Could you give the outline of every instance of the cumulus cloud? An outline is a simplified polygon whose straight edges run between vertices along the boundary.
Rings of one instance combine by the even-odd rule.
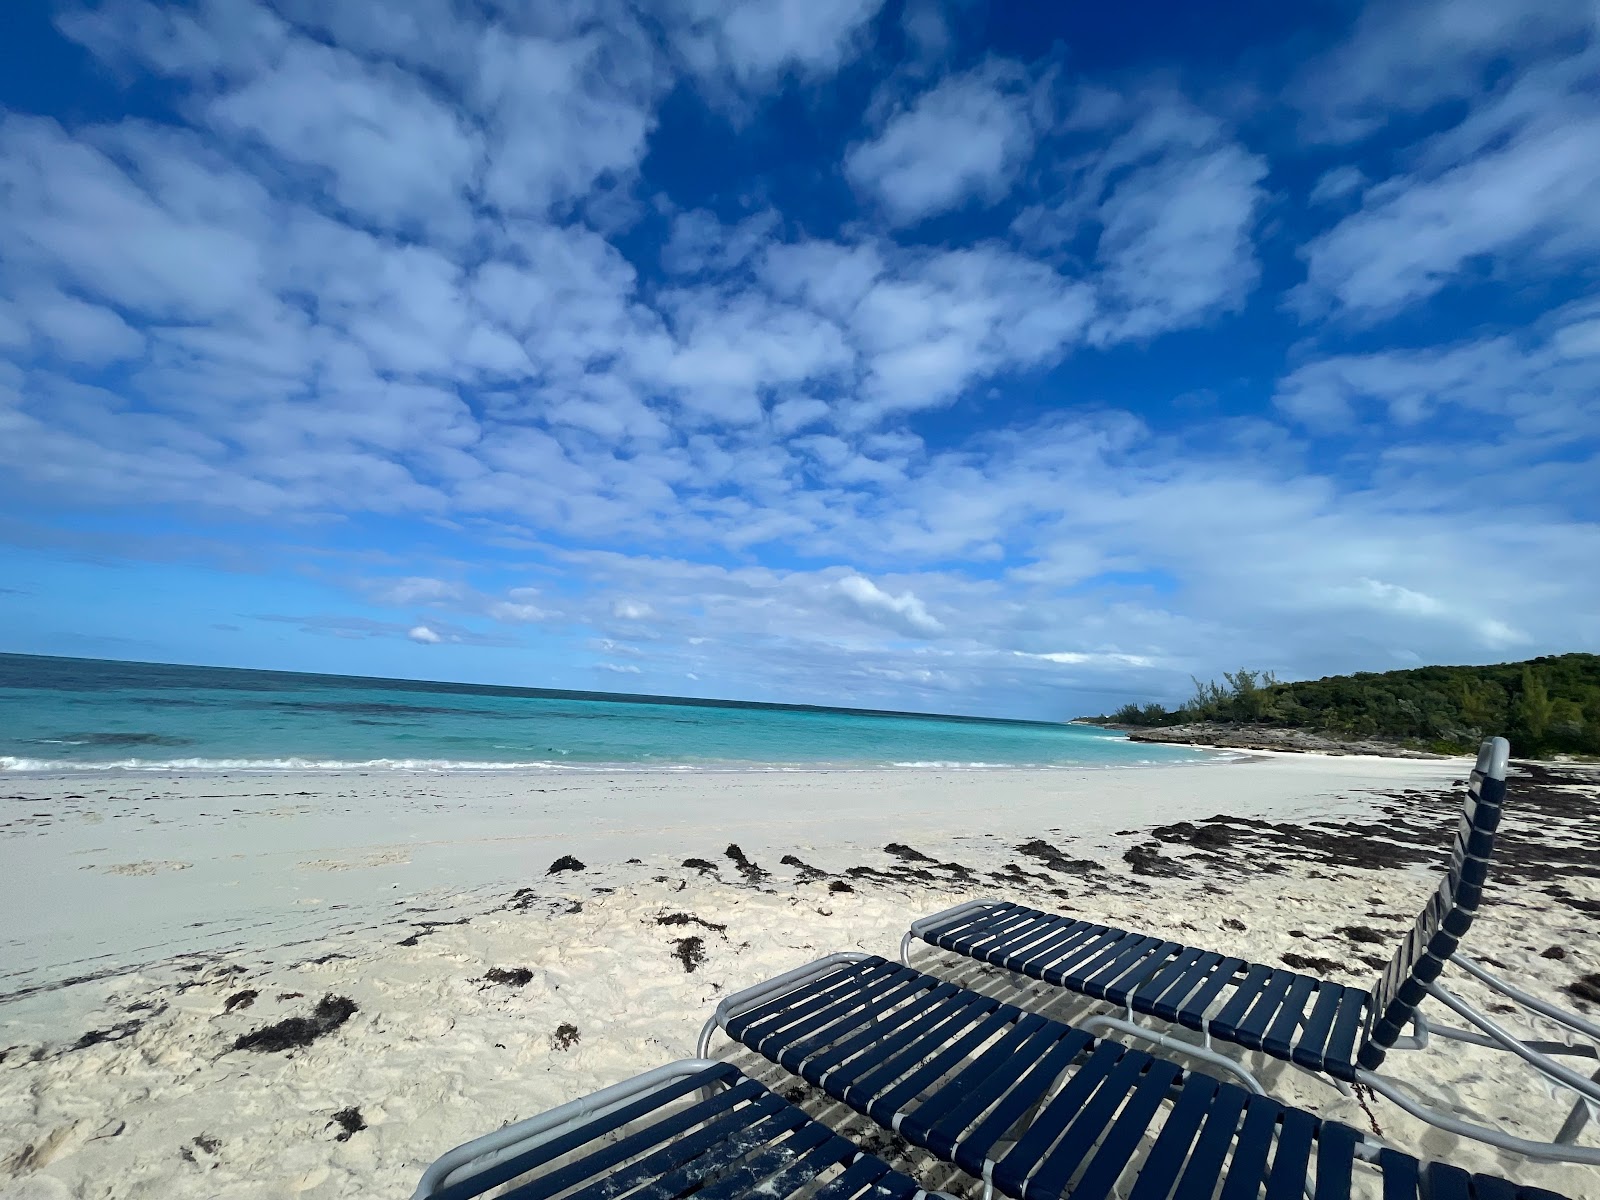
[[[923,3],[895,9],[917,55],[867,104],[873,22],[898,35],[875,1],[534,5],[512,16],[430,0],[164,6],[114,0],[60,17],[63,28],[118,73],[157,73],[178,98],[169,122],[0,116],[0,477],[32,512],[177,510],[242,531],[230,539],[126,539],[119,554],[304,575],[373,615],[263,616],[307,635],[523,649],[669,691],[687,677],[714,694],[1067,715],[1098,698],[1179,699],[1189,676],[1250,663],[1291,675],[1600,645],[1588,613],[1600,555],[1591,482],[1600,465],[1593,380],[1600,321],[1580,270],[1595,251],[1593,52],[1537,14],[1526,31],[1470,4],[1428,8],[1453,34],[1377,9],[1309,70],[1330,99],[1299,99],[1317,137],[1362,145],[1306,152],[1229,96],[1128,77],[1115,89],[1033,64],[955,58],[954,25]],[[836,129],[831,150],[726,188],[681,170],[685,124],[716,154],[762,150],[772,103]],[[1276,381],[1262,362],[1257,294],[1263,254],[1289,264],[1300,244],[1308,277],[1296,300],[1307,326]],[[1460,280],[1533,281],[1506,319],[1430,325],[1431,300]],[[0,536],[32,548],[109,555],[118,539],[86,540],[78,518],[0,522]],[[1392,93],[1401,118],[1376,142],[1370,121]],[[1404,310],[1405,340],[1384,340],[1383,319]],[[1203,340],[1159,340],[1212,324]]]
[[[1370,135],[1394,120],[1396,114],[1422,113],[1450,101],[1475,96],[1508,66],[1523,67],[1547,51],[1592,32],[1593,8],[1583,0],[1536,0],[1513,8],[1487,0],[1407,0],[1368,7],[1362,10],[1349,37],[1312,61],[1292,93],[1304,112],[1309,135],[1334,142],[1354,141]]]
[[[1369,183],[1363,172],[1355,166],[1347,164],[1332,168],[1322,174],[1315,182],[1308,197],[1309,202],[1314,205],[1324,205],[1337,203],[1359,191]]]
[[[1296,298],[1303,312],[1316,313],[1331,308],[1367,323],[1425,300],[1451,285],[1478,283],[1511,265],[1548,274],[1591,258],[1600,244],[1600,218],[1587,198],[1600,191],[1600,104],[1595,97],[1600,75],[1600,49],[1590,37],[1586,46],[1544,59],[1483,88],[1461,118],[1412,149],[1405,168],[1366,189],[1360,208],[1304,246],[1308,280]]]
[[[1062,129],[1069,135],[1052,170],[1061,179],[1056,196],[1025,208],[1011,224],[1018,234],[1041,249],[1090,255],[1100,269],[1094,277],[1097,315],[1089,334],[1100,344],[1148,337],[1198,324],[1241,308],[1260,276],[1252,233],[1266,197],[1267,160],[1243,146],[1224,122],[1176,93],[1160,90],[1121,94],[1082,88]]]
[[[882,5],[882,0],[678,0],[667,7],[674,46],[692,68],[712,85],[726,77],[740,87],[755,88],[787,73],[809,76],[831,73],[856,55],[862,47],[866,28]]]
[[[379,603],[397,607],[458,600],[462,598],[466,590],[461,584],[434,578],[414,576],[376,584],[373,591],[373,598]]]
[[[1368,421],[1389,442],[1408,437],[1438,443],[1455,436],[1481,440],[1484,430],[1513,455],[1535,454],[1558,445],[1571,449],[1593,440],[1600,425],[1600,407],[1591,384],[1600,350],[1600,305],[1590,302],[1564,307],[1519,337],[1499,335],[1417,350],[1391,350],[1317,358],[1294,369],[1279,384],[1275,401],[1284,412],[1316,429],[1347,432]]]
[[[894,596],[861,575],[847,575],[839,580],[836,586],[839,593],[850,605],[875,620],[886,620],[891,624],[915,635],[926,636],[938,634],[943,628],[940,622],[930,614],[922,600],[909,590]]]
[[[875,197],[896,223],[907,224],[957,206],[973,198],[992,204],[1003,196],[1032,151],[1033,135],[1027,77],[1018,65],[994,59],[973,71],[947,78],[890,117],[876,137],[853,147],[845,160],[846,175],[857,188]]]

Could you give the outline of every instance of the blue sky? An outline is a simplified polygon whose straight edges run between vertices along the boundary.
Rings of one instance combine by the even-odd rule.
[[[1189,679],[1248,664],[1295,677],[1600,648],[1600,47],[1593,4],[1480,2],[1130,7],[817,0],[245,2],[17,6],[0,50],[0,648],[16,651],[1047,717],[1185,695]]]

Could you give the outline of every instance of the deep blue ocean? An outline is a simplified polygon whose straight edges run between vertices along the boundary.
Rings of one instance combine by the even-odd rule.
[[[1191,761],[1204,756],[1190,750],[1134,744],[1104,730],[1060,724],[245,670],[0,654],[0,771],[50,771],[107,768],[174,770],[412,769],[741,769],[911,767],[1129,766]]]

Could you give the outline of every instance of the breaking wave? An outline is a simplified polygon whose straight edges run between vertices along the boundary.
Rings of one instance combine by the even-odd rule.
[[[1016,763],[940,761],[760,763],[741,760],[718,761],[584,762],[540,760],[500,761],[417,758],[382,758],[359,760],[320,759],[301,757],[271,758],[182,758],[160,759],[127,758],[98,761],[52,759],[0,755],[0,772],[44,774],[119,771],[159,773],[236,771],[241,772],[492,772],[536,771],[636,773],[713,771],[720,772],[770,772],[919,770],[985,771],[1110,769],[1164,765],[1175,762],[1227,762],[1231,756],[1205,753],[1175,760],[1133,759],[1115,763]]]

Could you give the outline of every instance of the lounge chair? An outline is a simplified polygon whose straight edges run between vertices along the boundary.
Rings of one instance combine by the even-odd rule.
[[[1220,1186],[1220,1200],[1346,1200],[1358,1173],[1375,1174],[1385,1200],[1555,1200],[1555,1193],[1419,1159],[1380,1144],[1357,1131],[1123,1044],[1106,1040],[876,956],[840,953],[724,999],[702,1033],[699,1053],[704,1057],[716,1028],[907,1140],[1016,1200],[1101,1200],[1113,1192],[1132,1200],[1210,1200]]]
[[[1097,1015],[1079,1023],[1087,1030],[1112,1030],[1192,1055],[1261,1089],[1241,1063],[1210,1048],[1214,1039],[1261,1051],[1344,1085],[1363,1083],[1416,1117],[1443,1129],[1539,1160],[1600,1164],[1600,1150],[1575,1145],[1593,1104],[1600,1104],[1600,1070],[1589,1078],[1554,1061],[1553,1055],[1600,1058],[1595,1046],[1519,1039],[1438,982],[1449,962],[1504,997],[1569,1031],[1600,1043],[1600,1027],[1501,980],[1458,950],[1481,901],[1505,793],[1509,743],[1498,737],[1483,743],[1473,770],[1445,877],[1370,991],[1170,941],[1000,901],[973,900],[915,922],[901,944],[901,960],[908,963],[913,939],[1116,1005],[1127,1016]],[[1462,1120],[1439,1110],[1376,1071],[1389,1051],[1423,1048],[1433,1036],[1515,1053],[1549,1082],[1577,1093],[1571,1112],[1551,1142],[1535,1141]],[[1133,1022],[1137,1012],[1203,1033],[1202,1046]],[[1435,1023],[1417,1010],[1430,995],[1476,1028],[1468,1029]]]
[[[538,1200],[564,1194],[564,1200],[604,1200],[630,1192],[640,1200],[737,1200],[744,1197],[780,1200],[803,1193],[807,1200],[922,1200],[927,1194],[912,1180],[852,1144],[725,1063],[684,1059],[463,1144],[440,1157],[425,1171],[412,1200],[464,1200],[510,1184],[502,1196]]]

